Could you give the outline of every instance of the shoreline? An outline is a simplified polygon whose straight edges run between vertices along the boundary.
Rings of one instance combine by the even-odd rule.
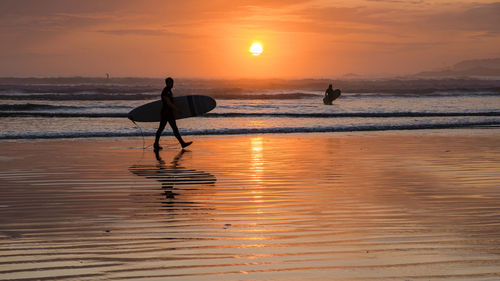
[[[296,131],[284,132],[280,129],[276,130],[271,129],[264,131],[257,129],[253,130],[249,129],[247,133],[240,133],[237,129],[235,132],[219,133],[202,132],[193,134],[188,132],[183,133],[181,128],[181,135],[197,138],[210,137],[219,137],[221,138],[233,136],[271,135],[320,134],[336,134],[340,135],[347,134],[368,134],[366,135],[389,134],[401,135],[410,134],[423,134],[427,133],[434,134],[470,134],[473,132],[476,134],[482,133],[495,135],[500,133],[500,127],[494,122],[485,124],[452,126],[446,125],[440,127],[435,125],[427,126],[413,126],[414,128],[380,129],[353,130],[349,129],[332,131],[330,129],[310,131]],[[105,134],[101,134],[85,136],[49,136],[15,137],[0,137],[0,141],[44,140],[95,139],[111,139],[116,138],[120,139],[131,138],[147,138],[154,137],[154,132],[141,135],[136,133],[125,133],[122,135],[116,135],[108,136]],[[165,130],[161,138],[169,138],[174,136],[171,131]]]

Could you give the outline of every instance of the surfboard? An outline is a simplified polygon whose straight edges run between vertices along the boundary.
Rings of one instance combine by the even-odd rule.
[[[342,92],[338,89],[337,89],[333,91],[333,96],[332,94],[331,101],[328,97],[324,97],[323,100],[324,104],[327,105],[331,105],[333,101],[340,97],[341,93]]]
[[[210,111],[216,107],[216,102],[212,97],[201,95],[190,95],[186,96],[174,97],[173,102],[181,112],[174,112],[175,115],[175,119],[180,119],[199,116]],[[140,122],[160,122],[162,104],[161,100],[156,100],[158,101],[151,102],[135,108],[128,113],[128,118],[133,121]]]

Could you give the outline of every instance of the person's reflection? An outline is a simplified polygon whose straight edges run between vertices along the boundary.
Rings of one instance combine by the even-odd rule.
[[[168,200],[162,203],[165,204],[173,204],[175,197],[179,194],[174,191],[180,190],[179,186],[185,186],[189,185],[193,186],[200,185],[208,185],[216,183],[216,178],[212,174],[197,170],[187,169],[179,164],[184,154],[189,151],[181,150],[168,165],[161,157],[160,151],[154,151],[157,162],[156,165],[135,165],[130,167],[129,170],[133,173],[139,176],[143,176],[149,179],[154,179],[161,183],[165,198]]]
[[[164,195],[166,199],[174,199],[177,194],[173,192],[174,186],[175,185],[168,183],[170,182],[164,182],[160,179],[156,179],[162,183],[162,187],[164,190]],[[162,159],[158,150],[154,150],[155,156],[158,162],[157,168],[158,166],[159,171],[165,170],[166,169],[166,165],[164,160]],[[186,150],[181,150],[174,158],[171,163],[172,170],[174,170],[178,168],[178,163],[185,151]]]

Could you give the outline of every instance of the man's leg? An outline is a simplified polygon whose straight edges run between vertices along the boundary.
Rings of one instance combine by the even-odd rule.
[[[184,141],[181,136],[177,126],[174,118],[169,118],[168,121],[173,131],[174,135],[177,139],[183,148],[186,147],[192,143],[193,142],[184,142]]]
[[[159,140],[162,133],[167,123],[167,119],[163,117],[162,117],[160,122],[158,130],[157,130],[155,139],[154,148],[158,148],[161,149],[161,147],[159,145]]]

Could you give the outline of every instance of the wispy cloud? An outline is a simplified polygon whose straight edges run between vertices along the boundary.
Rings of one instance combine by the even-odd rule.
[[[465,31],[474,31],[490,33],[498,33],[500,30],[500,2],[495,3],[488,3],[482,4],[474,3],[462,10],[458,11],[445,11],[436,13],[429,16],[421,23],[430,28],[438,28],[448,31],[452,30]]]
[[[164,29],[151,29],[145,28],[143,29],[117,29],[97,30],[96,32],[113,35],[135,35],[156,36],[164,36],[168,35],[173,36],[178,36],[182,34],[168,31]]]

